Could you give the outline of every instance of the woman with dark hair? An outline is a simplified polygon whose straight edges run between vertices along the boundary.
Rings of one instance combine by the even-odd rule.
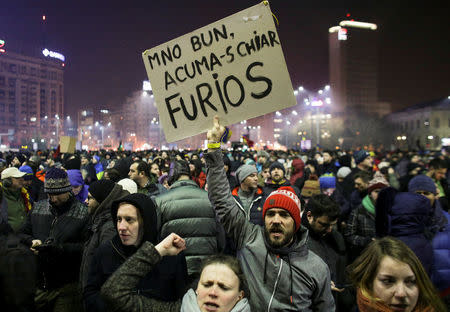
[[[195,181],[200,188],[203,189],[205,188],[206,180],[206,174],[203,172],[202,167],[202,163],[200,159],[193,159],[195,160],[191,160],[189,164],[191,175],[192,180]]]
[[[157,217],[156,208],[152,200],[146,195],[137,193],[126,196],[114,202],[111,208],[112,218],[117,230],[117,235],[109,241],[101,245],[96,251],[91,262],[86,285],[83,290],[83,297],[86,311],[109,311],[100,295],[100,290],[104,282],[130,257],[146,242],[156,244],[158,235],[157,228]],[[187,288],[187,268],[184,255],[178,255],[173,257],[166,257],[153,267],[152,271],[142,275],[138,284],[134,286],[134,291],[145,297],[166,301],[173,301],[182,297]]]
[[[135,255],[129,258],[108,280],[102,288],[102,295],[110,306],[118,307],[118,311],[135,311],[190,312],[250,312],[250,307],[247,300],[248,294],[245,278],[237,260],[231,256],[219,255],[214,255],[204,260],[199,281],[195,290],[189,289],[182,299],[170,302],[165,302],[144,297],[134,291],[141,278],[153,270],[155,265],[166,256],[173,256],[185,249],[185,241],[177,235],[172,233],[156,246],[146,241]]]
[[[121,179],[120,173],[117,169],[113,168],[108,168],[110,169],[106,169],[104,173],[103,178],[104,179],[110,180],[116,183],[120,181]]]
[[[417,312],[421,311],[430,312],[443,312],[447,310],[439,298],[436,291],[423,267],[421,263],[413,251],[401,241],[391,237],[384,237],[384,238],[373,241],[353,263],[348,268],[349,276],[352,282],[357,289],[357,301],[358,307],[361,312],[390,311]]]

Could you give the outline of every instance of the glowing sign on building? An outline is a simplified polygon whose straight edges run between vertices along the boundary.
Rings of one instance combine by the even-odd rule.
[[[338,40],[347,40],[347,29],[345,28],[340,28],[338,32]]]
[[[366,29],[375,30],[377,29],[377,25],[376,24],[363,22],[356,21],[350,20],[352,21],[344,20],[346,21],[342,21],[338,24],[342,27],[352,27]]]
[[[5,43],[5,41],[0,39],[0,53],[4,53],[7,51],[4,49]]]
[[[42,52],[45,57],[49,57],[58,59],[64,62],[65,62],[65,56],[57,52],[51,51],[47,50],[49,49],[44,49]]]

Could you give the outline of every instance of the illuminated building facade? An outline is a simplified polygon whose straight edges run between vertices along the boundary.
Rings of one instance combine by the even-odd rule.
[[[443,146],[450,146],[450,96],[414,105],[387,115],[385,119],[391,127],[390,137],[392,145],[399,148],[410,149],[437,149]]]
[[[63,124],[60,120],[64,113],[64,63],[59,59],[54,58],[50,55],[37,57],[27,56],[9,51],[4,40],[0,40],[0,133],[6,133],[14,129],[14,134],[7,137],[3,136],[2,144],[12,147],[18,147],[35,143],[42,147],[56,146],[60,135],[62,135]]]
[[[378,103],[378,60],[377,25],[373,24],[354,21],[342,21],[338,26],[329,28],[329,59],[330,83],[332,92],[333,112],[335,113],[364,112],[369,113],[383,111],[383,109],[378,107],[384,103]]]

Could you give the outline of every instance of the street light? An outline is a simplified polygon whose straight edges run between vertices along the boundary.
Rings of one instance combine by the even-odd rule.
[[[100,127],[101,133],[101,144],[103,150],[104,144],[104,127],[102,126]]]
[[[55,114],[56,122],[56,141],[59,145],[59,131],[60,119],[58,114]]]

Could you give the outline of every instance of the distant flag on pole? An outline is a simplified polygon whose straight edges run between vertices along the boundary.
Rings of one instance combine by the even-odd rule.
[[[248,134],[244,134],[243,136],[242,134],[242,137],[244,144],[248,146],[250,148],[254,146],[254,141],[250,140],[249,136]]]

